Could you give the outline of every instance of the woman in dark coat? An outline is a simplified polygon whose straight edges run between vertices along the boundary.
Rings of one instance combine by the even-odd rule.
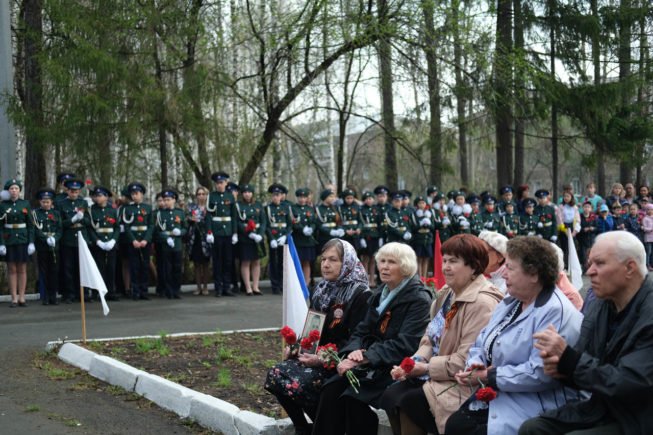
[[[193,293],[195,295],[208,295],[208,264],[211,257],[210,251],[210,247],[206,241],[206,237],[207,231],[205,222],[206,210],[206,206],[209,192],[207,188],[201,186],[196,189],[195,196],[197,201],[188,205],[188,233],[189,237],[188,242],[190,259],[193,263],[197,288]]]
[[[429,319],[429,310],[431,302],[431,293],[425,288],[416,274],[417,264],[415,253],[409,245],[398,243],[387,243],[375,255],[381,280],[384,285],[372,296],[365,318],[356,329],[351,339],[340,351],[341,357],[347,357],[337,366],[338,374],[327,381],[322,391],[312,435],[337,434],[376,435],[378,427],[378,418],[368,405],[379,407],[378,400],[387,387],[393,382],[389,371],[405,357],[414,353]],[[344,375],[351,369],[361,382],[357,392],[352,388]]]
[[[358,259],[354,247],[347,242],[339,239],[331,239],[324,246],[321,256],[322,281],[317,285],[311,299],[311,309],[324,313],[326,317],[321,333],[320,344],[334,343],[339,349],[348,341],[353,331],[363,318],[367,310],[367,302],[371,295],[368,285],[368,278],[362,265]],[[323,367],[323,363],[316,354],[303,353],[294,358],[287,359],[269,370],[265,384],[265,389],[274,394],[293,422],[297,434],[310,434],[312,429],[305,418],[304,412],[314,421],[320,392],[324,381],[334,375],[335,370],[328,370]]]

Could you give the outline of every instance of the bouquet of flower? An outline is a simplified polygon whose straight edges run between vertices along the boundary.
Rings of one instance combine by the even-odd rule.
[[[324,345],[317,348],[317,353],[318,357],[323,361],[323,366],[327,369],[332,369],[336,367],[342,360],[338,355],[338,350],[336,345],[332,343],[329,343]],[[358,387],[360,387],[360,383],[358,379],[350,369],[345,374],[350,384],[356,393],[358,393]]]
[[[289,326],[285,326],[280,330],[280,334],[283,338],[285,342],[290,348],[290,356],[293,357],[298,355],[300,349],[309,350],[313,348],[320,338],[320,332],[317,330],[311,330],[308,336],[299,339],[294,331]]]
[[[247,222],[245,229],[245,233],[250,233],[256,229],[256,224],[254,220],[253,219],[249,219]]]

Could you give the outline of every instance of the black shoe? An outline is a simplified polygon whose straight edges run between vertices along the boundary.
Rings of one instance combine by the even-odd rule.
[[[54,300],[49,301],[49,304],[52,305],[59,305],[59,303],[56,299]]]
[[[11,302],[9,306],[11,308],[15,308],[19,305],[15,302]]]
[[[138,301],[140,299],[138,295],[134,295],[133,293],[132,298],[133,301]]]
[[[272,289],[272,291],[274,295],[278,295],[282,293],[281,292],[280,290],[275,288],[276,289]]]
[[[41,304],[46,306],[50,304],[49,302],[50,301],[44,300],[41,302],[43,303]]]
[[[146,294],[141,294],[139,297],[139,299],[144,300],[150,300],[149,296],[145,295]]]
[[[222,293],[222,296],[232,297],[236,296],[231,290],[227,290]]]
[[[180,295],[176,294],[174,294],[173,297],[173,299],[182,299],[182,297]]]
[[[25,302],[18,302],[18,306],[21,307],[26,307],[29,305]]]
[[[217,290],[214,293],[214,295],[216,298],[221,296],[221,291]]]
[[[66,304],[72,304],[73,302],[74,301],[70,298],[65,298],[63,302]]]

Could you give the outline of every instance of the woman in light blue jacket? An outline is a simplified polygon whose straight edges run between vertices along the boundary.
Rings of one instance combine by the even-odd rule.
[[[496,308],[489,323],[480,333],[470,351],[465,370],[457,374],[458,388],[470,388],[471,396],[448,420],[445,434],[484,434],[495,435],[516,434],[522,422],[547,410],[559,407],[569,401],[580,399],[580,392],[563,387],[558,381],[544,374],[543,363],[538,350],[534,348],[533,334],[553,325],[560,334],[570,343],[575,343],[579,336],[582,315],[555,285],[558,272],[556,253],[547,241],[534,237],[518,237],[508,242],[505,277],[508,295]],[[487,403],[476,399],[476,388],[482,385],[494,388],[497,397]]]

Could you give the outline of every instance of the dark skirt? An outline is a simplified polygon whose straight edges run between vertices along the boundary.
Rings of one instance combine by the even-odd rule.
[[[6,246],[7,253],[3,260],[8,263],[26,263],[29,261],[29,257],[27,253],[27,244],[18,244]]]
[[[239,242],[238,245],[238,258],[242,261],[252,261],[260,259],[261,257],[258,244],[251,242]]]
[[[358,246],[358,254],[368,256],[374,256],[379,249],[379,239],[381,238],[375,237],[366,237],[365,240],[367,245],[366,248],[361,248],[363,247]]]
[[[325,369],[321,366],[315,367],[307,367],[300,363],[295,359],[288,359],[271,368],[268,372],[264,386],[266,390],[277,396],[285,396],[290,398],[302,406],[316,406],[319,400],[319,396],[323,385],[326,380],[333,376],[336,371],[330,371]]]
[[[202,241],[200,237],[196,237],[192,246],[191,245],[190,259],[193,263],[206,264],[208,263],[211,257],[204,254],[202,246]]]
[[[296,247],[297,252],[298,256],[301,261],[306,261],[313,262],[315,261],[317,256],[316,253],[316,249],[315,245],[310,247]]]
[[[430,244],[415,244],[417,245],[412,245],[417,257],[420,258],[433,258],[433,246]]]

